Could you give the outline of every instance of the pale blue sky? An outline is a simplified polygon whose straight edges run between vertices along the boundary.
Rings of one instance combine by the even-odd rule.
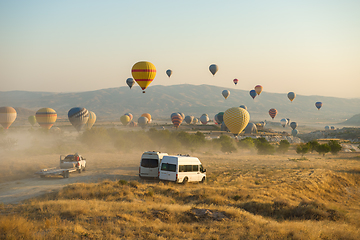
[[[156,65],[158,75],[148,89],[155,85],[192,84],[206,84],[222,86],[226,89],[234,88],[249,90],[259,83],[264,87],[264,91],[283,93],[293,91],[298,94],[359,98],[360,76],[360,0],[337,0],[229,1],[94,1],[88,0],[56,1],[44,0],[40,1],[22,0],[10,1],[0,0],[0,91],[18,90],[64,92],[85,91],[124,86],[126,78],[131,77],[131,66],[139,60],[147,60]],[[213,78],[207,67],[214,62],[219,66],[219,71]],[[169,79],[165,73],[166,69],[173,69],[173,76]],[[232,82],[235,77],[240,81],[236,87]],[[137,87],[135,91],[142,91]]]

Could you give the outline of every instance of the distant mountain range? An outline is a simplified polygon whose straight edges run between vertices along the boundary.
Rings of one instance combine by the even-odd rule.
[[[279,111],[274,121],[278,121],[282,118],[289,118],[294,121],[310,123],[315,122],[331,123],[343,122],[356,114],[360,114],[360,98],[352,99],[318,96],[309,96],[297,95],[292,103],[287,97],[287,93],[271,93],[264,91],[253,100],[246,90],[228,89],[231,95],[225,100],[221,93],[225,89],[217,86],[180,84],[169,86],[153,86],[146,89],[146,93],[143,94],[139,87],[135,87],[131,90],[127,87],[112,88],[93,91],[72,93],[31,92],[25,91],[12,91],[0,92],[0,106],[11,106],[18,109],[18,119],[26,119],[30,114],[34,115],[37,110],[44,107],[53,108],[58,114],[59,120],[67,118],[67,112],[73,107],[84,107],[96,113],[98,121],[119,121],[120,116],[127,112],[131,112],[136,120],[142,113],[149,112],[154,119],[164,119],[169,120],[171,112],[182,112],[186,115],[192,115],[199,117],[206,112],[212,120],[215,114],[226,109],[243,104],[247,106],[252,120],[258,121],[263,120],[272,121],[268,114],[269,108],[275,108]],[[323,102],[323,107],[319,110],[314,106],[317,101]]]

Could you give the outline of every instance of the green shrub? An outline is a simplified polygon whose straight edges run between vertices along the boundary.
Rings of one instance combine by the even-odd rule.
[[[255,144],[253,138],[249,137],[246,137],[246,138],[239,140],[239,142],[237,144],[239,148],[246,149],[251,149],[255,147]]]
[[[326,144],[321,144],[317,146],[315,150],[320,154],[324,154],[322,155],[325,156],[325,154],[331,151],[331,149],[329,145],[325,143]]]
[[[281,140],[277,149],[278,152],[283,154],[287,152],[290,146],[290,143],[286,140]]]
[[[339,141],[331,140],[330,140],[328,144],[330,148],[330,152],[335,155],[339,152],[341,151],[342,147],[338,142]]]
[[[303,157],[304,155],[304,154],[308,153],[310,149],[309,145],[307,144],[302,144],[304,143],[300,144],[296,147],[296,153],[301,154]]]
[[[255,146],[258,152],[258,154],[264,155],[273,154],[275,153],[275,147],[268,142],[265,138],[257,138],[255,141]]]

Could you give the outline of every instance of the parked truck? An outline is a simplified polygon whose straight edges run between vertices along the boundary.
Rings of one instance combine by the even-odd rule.
[[[60,168],[55,167],[53,168],[49,168],[43,169],[35,173],[36,174],[43,178],[47,176],[62,175],[64,179],[69,177],[69,173],[77,171],[79,173],[86,170],[86,159],[82,156],[76,153],[74,154],[64,155],[60,155]]]

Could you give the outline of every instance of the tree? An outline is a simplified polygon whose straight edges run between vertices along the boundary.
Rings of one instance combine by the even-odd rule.
[[[226,152],[233,153],[231,152],[236,151],[236,146],[235,148],[233,139],[230,139],[232,138],[226,135],[221,135],[219,139],[219,141],[221,145],[221,150],[222,152]]]
[[[316,149],[320,144],[319,145],[318,141],[314,140],[310,141],[307,143],[307,144],[309,148],[309,150],[312,154],[313,151],[316,151]]]
[[[277,151],[283,154],[288,151],[289,147],[290,147],[290,143],[286,140],[281,140],[277,149]]]
[[[257,138],[255,141],[255,147],[257,148],[258,154],[266,155],[269,154],[273,154],[275,153],[275,149],[273,145],[272,145],[264,138]]]
[[[326,144],[322,144],[318,145],[316,149],[315,149],[319,154],[323,154],[324,157],[325,155],[325,154],[331,151],[331,149],[329,145],[325,143]]]
[[[303,157],[308,151],[309,153],[309,145],[307,144],[302,144],[304,143],[300,144],[296,147],[296,151],[297,153],[302,155]]]
[[[248,149],[250,149],[254,147],[255,145],[253,138],[249,137],[246,137],[246,138],[239,140],[237,144],[239,148]]]
[[[339,141],[334,140],[330,140],[328,144],[331,150],[330,151],[331,153],[335,155],[339,153],[337,152],[340,152],[342,148],[342,146],[337,142]]]

